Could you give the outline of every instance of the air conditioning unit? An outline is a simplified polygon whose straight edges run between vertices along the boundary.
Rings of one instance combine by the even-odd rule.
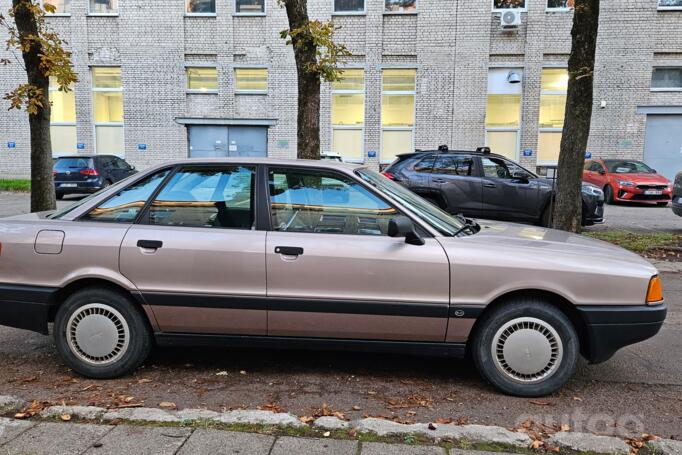
[[[502,12],[500,16],[500,22],[501,28],[506,29],[513,29],[518,28],[521,24],[521,12],[514,9],[510,9]]]

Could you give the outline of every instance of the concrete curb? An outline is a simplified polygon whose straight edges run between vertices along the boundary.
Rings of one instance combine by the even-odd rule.
[[[89,421],[110,422],[118,420],[151,423],[167,423],[190,424],[197,422],[232,424],[266,425],[302,428],[310,427],[293,414],[258,410],[237,410],[222,412],[200,409],[186,409],[175,411],[153,408],[108,409],[89,406],[53,406],[45,409],[38,415],[43,418],[53,418],[68,414],[70,417]],[[475,444],[495,444],[501,446],[520,448],[528,448],[533,441],[526,433],[509,431],[505,428],[497,426],[420,423],[414,424],[402,424],[387,420],[375,418],[368,418],[352,421],[345,421],[333,416],[318,417],[310,426],[326,430],[342,430],[353,429],[361,433],[374,433],[380,436],[417,434],[429,437],[437,441],[445,439],[460,440]],[[621,438],[594,435],[583,433],[561,432],[553,435],[548,441],[550,445],[579,453],[628,455],[632,449]],[[654,453],[662,455],[682,454],[682,441],[658,439],[649,443],[649,447]],[[21,411],[28,404],[22,399],[11,396],[0,396],[0,410],[4,415]]]

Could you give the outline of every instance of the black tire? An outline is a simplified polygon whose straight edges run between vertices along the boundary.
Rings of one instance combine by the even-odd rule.
[[[108,288],[93,287],[81,290],[69,296],[58,309],[54,325],[54,336],[57,349],[65,363],[76,372],[84,376],[96,379],[107,379],[119,377],[131,373],[148,357],[152,346],[152,334],[146,318],[129,297],[120,292]],[[93,337],[88,338],[88,323],[83,323],[89,318],[100,322],[105,319],[104,331],[99,329],[103,326],[97,326],[97,339],[92,346],[80,346],[79,341],[91,341]],[[98,358],[93,352],[102,338],[102,333],[111,334],[115,340],[110,354],[102,353]],[[67,328],[70,324],[74,334],[81,333],[81,340],[74,336],[67,336]],[[72,317],[76,321],[70,323]],[[110,327],[113,331],[109,332]]]
[[[666,200],[665,202],[657,202],[657,206],[662,207],[664,207],[668,205],[669,204]]]
[[[610,184],[605,186],[603,191],[604,191],[605,202],[610,205],[615,204],[613,190]]]
[[[61,200],[63,199],[65,195],[64,193],[58,193],[60,192],[56,193],[56,198],[57,200]]]
[[[495,387],[506,394],[524,397],[540,397],[556,392],[569,380],[575,371],[580,350],[578,335],[569,318],[557,308],[538,298],[524,298],[508,302],[483,315],[478,325],[470,346],[471,355],[480,374]],[[549,349],[549,358],[544,368],[528,364],[532,360],[537,360],[542,366],[539,341],[546,341]],[[524,349],[521,359],[513,357],[515,350],[505,351],[516,330],[525,338],[516,337],[513,342],[520,349]],[[500,336],[495,357],[492,351],[494,340],[498,338],[498,332],[512,326],[512,332],[503,339]],[[534,373],[524,373],[511,367],[515,364],[524,368],[542,368]],[[533,329],[528,329],[527,324],[533,324]],[[533,351],[528,350],[533,346],[539,347]],[[509,355],[509,365],[507,361],[505,354]],[[532,344],[525,344],[531,341],[537,341]],[[554,344],[548,340],[554,340]]]

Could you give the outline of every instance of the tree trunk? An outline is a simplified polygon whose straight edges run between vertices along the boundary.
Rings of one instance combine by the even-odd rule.
[[[292,39],[297,72],[298,88],[297,144],[297,158],[302,159],[320,159],[320,75],[307,71],[308,66],[316,63],[317,51],[315,44],[305,39],[306,34],[302,34]],[[307,10],[307,0],[285,0],[285,4],[290,30],[295,30],[306,26],[309,21]]]
[[[50,116],[51,108],[49,100],[49,78],[43,72],[40,65],[41,46],[37,43],[33,43],[28,49],[23,51],[22,55],[26,70],[28,83],[42,91],[41,100],[42,107],[38,107],[37,112],[29,115],[31,158],[31,212],[56,209],[50,129]],[[15,23],[20,36],[38,36],[36,19],[32,11],[25,6],[31,2],[25,0],[13,0],[13,5],[15,9]]]
[[[599,7],[599,0],[576,0],[575,5],[572,32],[572,47],[568,65],[569,76],[565,114],[565,119],[561,141],[558,168],[556,201],[553,226],[557,229],[573,232],[579,232],[581,228],[582,202],[581,191],[583,169],[590,128],[593,100],[593,87],[596,44],[598,31]]]

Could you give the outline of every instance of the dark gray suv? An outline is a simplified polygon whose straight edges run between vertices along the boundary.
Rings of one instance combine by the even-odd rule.
[[[402,184],[446,211],[473,217],[528,222],[549,225],[553,190],[552,180],[540,177],[505,157],[491,153],[485,148],[474,151],[451,151],[443,147],[435,151],[422,151],[401,155],[384,171],[384,175]],[[583,226],[603,222],[603,209],[604,199],[602,190],[591,184],[583,184],[582,194],[583,204]]]

